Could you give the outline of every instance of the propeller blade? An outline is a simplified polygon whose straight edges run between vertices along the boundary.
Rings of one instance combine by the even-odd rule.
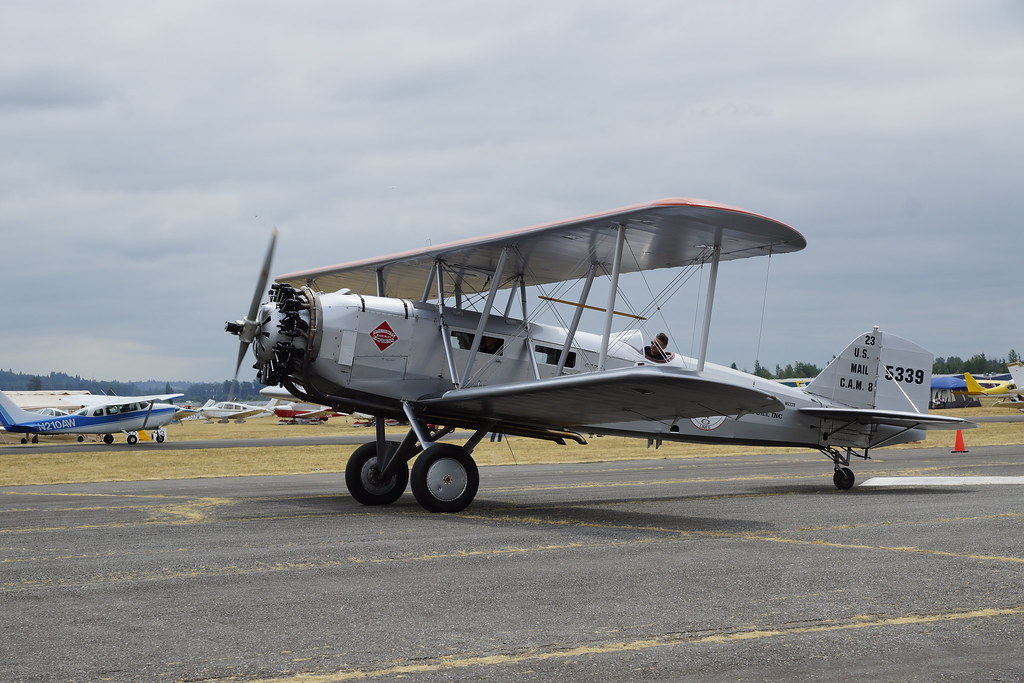
[[[278,235],[278,231],[275,225],[273,229],[271,239],[260,274],[260,277],[246,319],[250,321],[254,321],[258,312],[259,307],[263,297],[266,293],[267,284],[269,277],[269,273]]]
[[[234,384],[238,385],[237,384],[238,375],[240,370],[241,365],[243,361],[249,346],[246,342],[241,342],[239,348],[234,375]]]

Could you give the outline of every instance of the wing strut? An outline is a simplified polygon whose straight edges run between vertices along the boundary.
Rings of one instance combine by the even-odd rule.
[[[721,252],[721,228],[716,231],[711,264],[711,270],[708,283],[704,315],[700,350],[697,368],[697,372],[702,372],[704,369],[708,344],[711,318],[717,279],[717,275]]]
[[[461,383],[457,367],[455,363],[451,347],[451,341],[449,329],[444,317],[444,298],[443,267],[442,262],[439,260],[435,262],[434,275],[432,279],[436,280],[438,295],[438,310],[440,321],[441,344],[444,351],[452,383],[456,388],[460,387]]]
[[[597,269],[598,265],[593,263],[588,273],[580,298],[580,305],[578,305],[569,329],[567,331],[566,338],[560,353],[555,375],[562,375],[569,354],[569,350],[573,341],[584,309],[584,305],[588,299],[590,291]]]
[[[606,365],[612,324],[612,319],[614,314],[618,283],[621,267],[621,260],[625,237],[625,226],[620,223],[617,227],[617,239],[613,259],[610,288],[604,330],[602,337],[598,366],[599,371],[604,370]]]
[[[494,301],[502,280],[508,253],[508,247],[501,250],[497,265],[491,281],[491,286],[477,326],[467,362],[462,376],[469,379],[487,323],[489,319]]]

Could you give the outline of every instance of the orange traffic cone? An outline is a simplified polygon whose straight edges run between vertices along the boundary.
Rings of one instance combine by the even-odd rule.
[[[964,439],[962,434],[962,430],[958,429],[956,432],[954,448],[952,453],[964,453],[968,452],[965,446]]]

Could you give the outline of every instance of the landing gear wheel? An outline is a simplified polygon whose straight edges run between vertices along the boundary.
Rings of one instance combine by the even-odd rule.
[[[36,444],[38,443],[38,435],[33,435],[31,438],[31,443]]]
[[[108,445],[112,444],[114,442],[114,438],[112,434],[105,434],[103,437],[103,442]]]
[[[855,476],[852,470],[846,467],[841,467],[836,469],[833,477],[833,481],[836,487],[841,490],[849,490],[854,486],[855,480]]]
[[[476,463],[465,449],[451,444],[435,444],[427,449],[417,457],[412,469],[411,482],[412,491],[420,505],[429,512],[458,512],[467,507],[475,497],[479,484],[479,473]]]
[[[155,438],[158,443],[161,443],[165,441],[165,435],[162,431],[158,431],[156,434]]]
[[[126,438],[127,442],[129,445],[133,445],[137,443],[138,441],[138,436],[135,434],[128,434]]]
[[[393,503],[405,492],[409,479],[409,469],[404,463],[399,465],[392,475],[386,479],[381,477],[377,464],[377,442],[370,442],[358,447],[351,455],[346,466],[345,477],[347,487],[351,495],[360,503],[366,505],[385,505]],[[389,443],[388,448],[395,449],[398,445]]]
[[[80,443],[84,442],[85,438],[83,435],[78,435],[77,440]]]

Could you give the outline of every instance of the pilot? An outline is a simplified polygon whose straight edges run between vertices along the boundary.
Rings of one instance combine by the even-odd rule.
[[[669,342],[667,335],[663,332],[659,332],[652,340],[649,346],[644,347],[644,355],[647,360],[660,363],[667,362],[672,358],[673,354],[666,349]]]

